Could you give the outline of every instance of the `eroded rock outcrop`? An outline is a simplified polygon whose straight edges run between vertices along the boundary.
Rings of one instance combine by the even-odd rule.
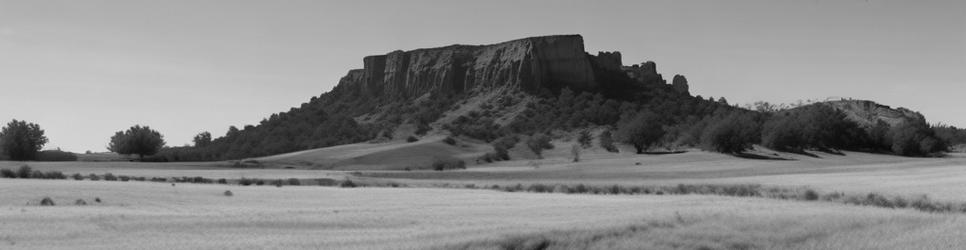
[[[517,87],[526,90],[537,90],[541,88],[552,88],[593,89],[599,86],[595,79],[592,61],[604,67],[620,69],[620,53],[603,54],[605,58],[600,60],[584,51],[583,40],[580,35],[563,35],[527,38],[491,45],[455,45],[438,48],[420,49],[409,51],[396,51],[383,55],[365,57],[363,61],[363,69],[351,70],[340,82],[335,90],[368,97],[400,98],[404,99],[418,97],[427,93],[440,92],[460,92],[475,88],[485,88],[506,86]]]
[[[833,101],[825,102],[829,105],[844,112],[849,119],[864,127],[870,127],[875,126],[880,120],[891,126],[895,126],[900,123],[908,121],[920,121],[925,123],[925,117],[919,113],[903,108],[898,108],[894,109],[889,106],[879,104],[873,101],[861,100],[842,100],[838,101]]]
[[[657,73],[656,64],[652,61],[642,62],[644,63],[622,67],[627,76],[639,82],[646,83],[650,83],[657,84],[655,83],[665,84],[666,82],[661,74]]]
[[[617,51],[612,52],[598,52],[597,56],[593,58],[595,62],[600,69],[605,70],[617,72],[621,71],[623,66],[622,62],[621,53]]]
[[[687,94],[689,94],[689,86],[686,78],[682,75],[675,75],[672,79],[672,88],[676,91],[680,93]]]

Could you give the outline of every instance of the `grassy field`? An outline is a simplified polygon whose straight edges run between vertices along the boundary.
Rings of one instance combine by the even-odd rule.
[[[965,215],[957,213],[927,213],[910,209],[893,209],[848,205],[839,202],[805,201],[694,195],[617,195],[512,193],[489,190],[425,188],[444,183],[452,185],[578,184],[597,185],[754,184],[791,188],[807,187],[821,191],[857,194],[876,192],[886,195],[927,195],[934,200],[966,203],[966,157],[960,153],[943,158],[908,158],[851,152],[841,155],[818,153],[814,156],[760,153],[787,160],[754,160],[697,151],[662,155],[615,154],[591,151],[585,152],[580,162],[572,162],[561,148],[547,152],[546,159],[529,159],[472,166],[464,171],[398,171],[364,170],[349,172],[303,168],[287,169],[269,165],[264,168],[234,168],[230,162],[198,163],[62,162],[0,162],[0,168],[13,169],[25,164],[41,171],[157,177],[200,176],[215,179],[351,178],[360,182],[393,182],[407,184],[411,188],[342,188],[311,186],[247,186],[204,184],[15,179],[0,179],[0,248],[57,249],[149,248],[156,249],[290,248],[335,249],[640,249],[957,249],[966,243],[960,232],[966,231]],[[405,154],[439,146],[434,140],[417,144],[398,144],[356,148],[358,155],[344,156],[340,162],[404,160]],[[312,151],[258,160],[268,163],[348,152],[341,148],[330,152]],[[51,197],[58,205],[49,208],[38,205],[43,197]],[[380,169],[371,165],[355,167],[347,164],[346,169]],[[73,205],[78,198],[87,201],[87,206]],[[225,190],[231,190],[234,196],[224,196]]]
[[[317,249],[486,249],[517,245],[540,244],[561,248],[632,249],[648,246],[658,249],[724,249],[747,248],[834,249],[953,249],[966,243],[960,232],[966,229],[966,217],[956,214],[938,214],[824,203],[692,195],[670,196],[582,195],[507,193],[485,190],[399,188],[365,188],[347,189],[320,187],[254,187],[136,182],[109,182],[50,180],[4,180],[0,184],[3,193],[0,205],[0,249],[100,249],[109,248],[140,249],[308,248]],[[44,207],[34,205],[44,196],[50,196],[58,206]],[[72,205],[77,198],[91,203],[86,206]],[[224,196],[224,190],[232,190],[233,196]]]

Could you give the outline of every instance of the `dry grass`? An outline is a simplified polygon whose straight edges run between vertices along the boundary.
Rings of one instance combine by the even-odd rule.
[[[138,182],[87,182],[14,179],[0,183],[0,222],[1,248],[71,249],[137,248],[168,249],[280,248],[291,249],[420,249],[451,246],[485,248],[531,238],[565,248],[580,246],[602,249],[654,246],[660,248],[696,249],[705,245],[711,249],[744,246],[755,248],[817,248],[822,249],[893,248],[952,248],[966,244],[959,232],[966,230],[962,215],[947,215],[822,203],[691,195],[667,196],[620,196],[507,193],[488,190],[445,189],[336,188],[295,186],[280,189],[266,186],[232,186],[233,197],[225,198],[223,185],[180,184],[174,187],[164,183]],[[61,201],[101,198],[105,202],[51,207],[25,206],[25,202],[47,196]]]
[[[913,204],[916,200],[894,198],[926,194],[939,201],[966,202],[966,159],[961,155],[940,159],[906,158],[856,153],[841,156],[818,154],[822,157],[788,156],[795,161],[750,160],[702,152],[668,155],[616,155],[588,150],[580,163],[571,163],[564,152],[548,151],[546,160],[505,162],[457,171],[363,172],[352,184],[393,183],[409,186],[433,186],[441,183],[462,187],[481,187],[544,183],[543,191],[565,190],[557,184],[569,185],[567,191],[579,183],[598,186],[674,186],[678,184],[723,185],[743,184],[814,189],[819,200],[826,199],[833,190],[853,194],[883,194],[849,201],[849,196],[836,198],[838,202],[808,202],[758,198],[691,195],[611,195],[524,193],[509,193],[490,190],[408,188],[404,189],[316,187],[312,179],[343,180],[357,173],[290,169],[237,169],[222,163],[37,162],[29,165],[36,170],[99,175],[108,172],[123,176],[166,177],[198,176],[209,179],[299,180],[307,186],[231,186],[232,197],[226,197],[225,186],[170,183],[2,179],[0,188],[0,248],[61,249],[145,248],[168,249],[280,248],[289,249],[419,249],[432,248],[501,249],[530,246],[563,249],[579,248],[598,249],[776,249],[955,249],[966,244],[964,215],[923,213],[909,209],[875,208],[881,204]],[[409,152],[404,147],[379,150],[360,146],[360,155],[379,156],[377,152]],[[58,202],[55,207],[25,206],[45,197]],[[24,163],[0,161],[0,168],[16,168]],[[83,207],[69,202],[79,199],[94,201]],[[333,152],[353,152],[350,146]],[[801,199],[810,200],[808,192],[802,192]],[[413,143],[440,143],[430,139]],[[842,202],[873,206],[850,206]]]

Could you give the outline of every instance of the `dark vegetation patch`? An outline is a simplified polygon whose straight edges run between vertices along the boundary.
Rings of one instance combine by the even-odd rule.
[[[551,185],[538,183],[526,185],[521,184],[501,186],[495,185],[484,188],[508,192],[522,192],[578,194],[617,195],[690,195],[688,194],[727,196],[734,197],[756,197],[785,200],[812,201],[821,201],[886,208],[903,209],[913,209],[924,212],[947,213],[966,213],[966,203],[957,203],[931,200],[928,196],[922,195],[911,197],[882,195],[878,193],[870,193],[863,195],[851,195],[839,192],[831,192],[823,194],[813,189],[807,188],[790,188],[766,187],[756,184],[681,184],[670,186],[638,186],[616,185],[586,185],[582,184],[570,185]],[[447,185],[444,187],[456,187]]]
[[[39,161],[57,162],[70,161],[77,161],[78,159],[77,155],[73,153],[59,150],[45,150],[37,153],[36,160]]]
[[[466,169],[466,163],[462,160],[454,158],[435,158],[431,165],[431,168],[436,171]]]
[[[12,178],[35,179],[67,179],[68,177],[60,171],[53,171],[43,172],[38,170],[34,170],[27,165],[23,165],[15,171],[8,169],[0,169],[0,178]]]
[[[42,206],[55,206],[55,202],[49,197],[44,197],[40,202],[39,204]]]

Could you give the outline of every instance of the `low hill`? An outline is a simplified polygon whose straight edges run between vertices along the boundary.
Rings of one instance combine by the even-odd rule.
[[[259,162],[272,166],[283,166],[287,167],[334,170],[376,170],[431,169],[431,165],[435,160],[450,159],[459,159],[470,162],[490,148],[484,144],[461,142],[451,145],[443,142],[444,137],[428,137],[416,142],[408,142],[402,141],[379,143],[359,143],[307,150],[253,159]]]

